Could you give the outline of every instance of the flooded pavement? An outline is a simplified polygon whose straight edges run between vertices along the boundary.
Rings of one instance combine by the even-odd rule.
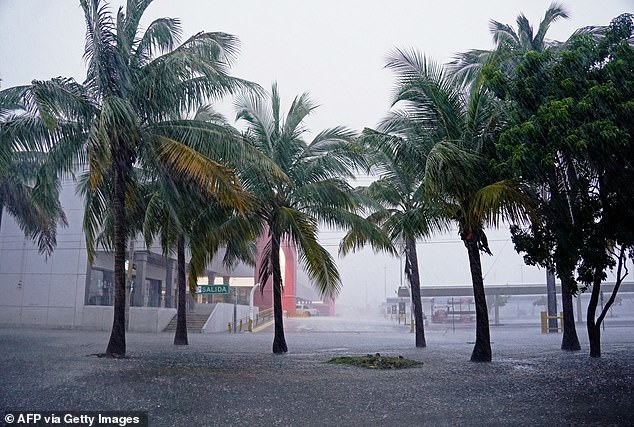
[[[634,412],[634,326],[607,328],[603,334],[603,358],[590,359],[584,329],[578,326],[583,350],[572,354],[559,350],[560,334],[541,335],[538,325],[527,327],[491,327],[493,363],[483,364],[469,362],[474,336],[473,325],[461,325],[455,330],[445,325],[427,325],[427,349],[416,349],[408,325],[400,325],[381,319],[302,318],[285,320],[289,354],[272,355],[272,329],[255,334],[189,334],[190,346],[173,346],[173,334],[127,334],[129,359],[117,360],[88,356],[104,350],[109,334],[101,332],[54,330],[1,329],[0,409],[7,410],[89,411],[108,410],[147,411],[150,426],[200,425],[205,426],[376,426],[389,425],[470,426],[631,425]],[[424,362],[421,367],[399,370],[373,370],[324,363],[334,356],[374,354],[399,355]]]

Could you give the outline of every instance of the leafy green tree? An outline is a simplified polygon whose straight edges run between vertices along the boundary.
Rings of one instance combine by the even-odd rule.
[[[459,83],[446,74],[445,70],[416,52],[395,51],[387,66],[397,70],[399,77],[398,98],[406,104],[409,116],[434,144],[427,158],[424,178],[426,191],[441,207],[447,219],[457,224],[459,234],[468,252],[476,309],[476,341],[470,360],[480,362],[490,361],[492,357],[490,343],[488,312],[481,268],[480,251],[491,254],[485,232],[485,226],[498,226],[502,220],[517,222],[525,221],[528,203],[521,187],[513,181],[503,179],[492,168],[491,158],[494,154],[494,143],[501,128],[503,116],[500,106],[487,90],[482,88],[469,92]]]
[[[634,198],[631,188],[633,156],[632,145],[632,118],[634,51],[630,42],[633,28],[632,16],[627,14],[615,19],[602,36],[580,35],[571,39],[560,51],[528,54],[519,66],[516,78],[507,79],[499,73],[489,72],[491,87],[511,102],[513,114],[512,126],[502,135],[499,147],[509,169],[513,169],[525,179],[544,189],[540,202],[541,221],[532,224],[530,229],[518,231],[518,242],[533,262],[543,264],[554,264],[566,288],[576,288],[577,282],[592,288],[587,320],[591,356],[600,357],[600,324],[607,311],[595,318],[601,283],[605,278],[607,269],[617,266],[617,284],[621,282],[623,261],[632,245],[632,202]]]
[[[309,142],[304,141],[305,119],[316,107],[305,93],[294,99],[285,117],[282,116],[278,89],[274,83],[269,100],[261,95],[244,95],[237,100],[237,118],[247,124],[246,136],[256,148],[271,159],[286,174],[285,178],[273,175],[256,166],[246,167],[242,170],[240,176],[245,187],[255,198],[255,210],[257,218],[264,226],[268,241],[264,254],[259,255],[262,260],[262,267],[258,273],[260,282],[265,286],[270,278],[273,288],[275,331],[273,346],[273,353],[285,353],[287,349],[283,325],[282,300],[282,276],[279,257],[281,244],[286,241],[295,246],[299,253],[299,257],[309,276],[321,294],[331,297],[337,294],[341,285],[339,273],[331,256],[318,242],[318,223],[330,226],[345,226],[360,218],[354,213],[357,203],[345,179],[352,178],[354,169],[364,161],[363,155],[353,142],[354,133],[342,127],[337,127],[321,131]]]
[[[125,355],[125,248],[127,239],[131,237],[126,214],[126,198],[134,185],[133,165],[139,165],[142,169],[168,171],[195,182],[222,201],[233,200],[241,191],[234,174],[199,152],[196,148],[206,145],[215,134],[213,126],[196,121],[179,119],[181,112],[195,107],[205,100],[227,94],[250,85],[230,76],[227,71],[237,49],[237,41],[233,36],[222,33],[199,33],[180,43],[180,23],[177,19],[163,18],[153,21],[141,32],[140,21],[151,0],[129,2],[114,15],[106,3],[99,0],[80,0],[87,26],[84,58],[88,64],[87,79],[82,85],[68,79],[55,79],[20,88],[23,99],[28,100],[54,134],[54,145],[49,153],[52,162],[61,169],[72,170],[76,163],[86,164],[90,174],[87,207],[96,208],[85,213],[84,227],[90,259],[105,216],[112,215],[115,259],[114,271],[115,295],[113,328],[105,354],[117,357]],[[231,141],[220,141],[217,148],[231,151]],[[112,186],[104,186],[106,179],[112,179]]]

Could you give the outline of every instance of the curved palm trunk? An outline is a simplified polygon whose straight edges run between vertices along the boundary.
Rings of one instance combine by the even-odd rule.
[[[114,279],[115,283],[114,302],[114,314],[112,330],[105,354],[115,357],[125,357],[126,349],[125,324],[125,289],[126,285],[125,266],[126,235],[125,212],[124,200],[125,200],[127,170],[129,170],[129,160],[124,157],[120,152],[115,156],[114,173],[115,177],[113,202],[114,224]]]
[[[406,274],[410,282],[412,301],[414,309],[415,333],[415,345],[422,348],[426,347],[426,343],[424,329],[424,325],[420,286],[420,279],[418,267],[416,244],[415,239],[408,238],[406,241],[405,251],[406,261]]]
[[[578,351],[581,349],[576,330],[574,317],[573,296],[571,290],[571,286],[568,282],[569,279],[562,279],[562,301],[563,323],[563,331],[561,349],[567,351]]]
[[[178,291],[177,314],[177,323],[174,340],[174,345],[188,345],[188,341],[186,317],[186,286],[185,263],[185,238],[183,233],[180,233],[178,238],[177,247],[177,285]]]
[[[274,319],[274,330],[273,353],[280,354],[288,351],[287,345],[285,339],[283,321],[282,296],[282,278],[281,274],[279,253],[280,249],[280,237],[273,234],[271,236],[271,261],[273,281],[273,297]]]
[[[476,339],[474,348],[470,360],[476,362],[490,362],[492,359],[492,354],[490,342],[490,338],[488,312],[484,287],[479,249],[475,241],[465,239],[464,242],[468,252],[475,303],[476,315]]]
[[[587,319],[586,317],[588,335],[590,348],[590,357],[601,357],[601,337],[600,322],[596,322],[596,311],[599,303],[601,279],[601,272],[597,271],[594,276],[591,295],[587,310]]]

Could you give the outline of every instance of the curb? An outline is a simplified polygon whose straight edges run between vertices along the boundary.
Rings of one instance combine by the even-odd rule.
[[[270,326],[274,323],[274,320],[271,320],[263,324],[253,328],[252,333],[260,332],[261,331]]]

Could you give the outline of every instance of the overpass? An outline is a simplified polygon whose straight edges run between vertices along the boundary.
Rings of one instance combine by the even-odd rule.
[[[507,284],[505,285],[485,284],[485,291],[487,296],[500,295],[506,296],[513,295],[542,295],[546,294],[546,283],[540,284]],[[473,290],[472,285],[459,285],[431,286],[421,285],[421,297],[454,297],[469,296],[473,295]],[[634,282],[623,282],[620,287],[619,292],[634,292]],[[601,291],[611,293],[615,286],[615,282],[604,282],[601,286]],[[556,288],[558,294],[561,294],[561,285],[557,283]]]
[[[492,297],[497,300],[496,296],[531,295],[547,295],[546,283],[539,283],[537,284],[511,284],[499,285],[493,284],[485,285],[485,292],[488,297]],[[467,285],[421,286],[421,298],[454,297],[469,297],[473,296],[473,289],[471,284]],[[411,300],[407,291],[407,295],[399,295],[399,297],[388,297],[385,303],[390,304],[406,303]],[[619,292],[630,292],[634,293],[634,281],[623,282],[619,288]],[[492,310],[493,324],[498,325],[500,321],[498,308],[494,301],[490,301],[493,305]],[[615,282],[603,282],[601,285],[602,292],[611,294],[615,286]],[[577,311],[577,322],[583,322],[583,314],[581,304],[581,298],[576,299]],[[561,294],[561,285],[557,283],[556,288],[557,294]]]

